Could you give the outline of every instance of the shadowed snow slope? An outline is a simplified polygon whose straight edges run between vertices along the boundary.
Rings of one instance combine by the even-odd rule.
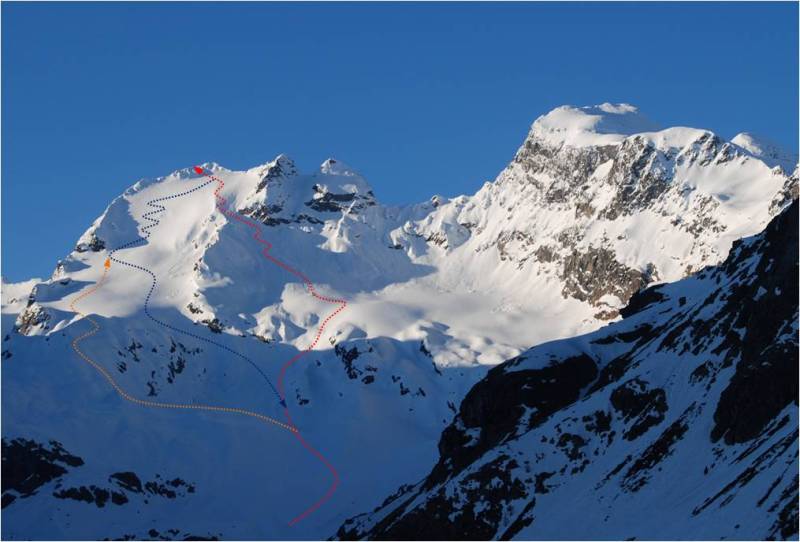
[[[462,539],[797,539],[798,527],[798,346],[797,307],[798,285],[798,208],[797,201],[758,235],[739,242],[725,262],[674,284],[655,286],[635,296],[625,313],[625,319],[592,334],[538,346],[491,370],[465,397],[454,420],[441,435],[439,460],[421,483],[403,486],[373,512],[348,520],[337,533],[340,538],[455,540]]]
[[[587,108],[561,107],[536,120],[508,167],[475,194],[399,207],[382,205],[366,180],[352,167],[331,157],[316,172],[302,173],[286,155],[245,171],[232,171],[212,162],[203,166],[222,182],[208,182],[188,167],[158,179],[140,180],[112,202],[45,281],[3,285],[3,446],[45,469],[35,485],[3,486],[3,538],[65,538],[222,536],[228,538],[319,538],[331,535],[347,517],[374,505],[400,484],[423,477],[437,457],[437,443],[467,391],[493,366],[536,344],[588,333],[620,318],[620,310],[645,287],[678,280],[726,259],[734,240],[759,232],[797,196],[797,168],[771,162],[772,154],[749,140],[725,141],[707,130],[656,127],[629,104],[604,104]],[[76,308],[98,321],[100,331],[80,344],[132,396],[154,401],[191,402],[246,408],[283,421],[283,410],[256,370],[230,351],[244,355],[274,382],[284,362],[311,344],[333,305],[311,296],[298,276],[266,258],[250,229],[217,208],[216,189],[227,207],[257,224],[274,257],[309,277],[321,295],[348,300],[347,308],[328,324],[315,351],[295,363],[286,374],[286,402],[303,435],[338,469],[342,485],[325,505],[293,528],[286,523],[318,499],[330,485],[329,472],[286,431],[247,419],[208,413],[149,409],[121,400],[106,380],[72,351],[70,343],[93,327],[69,306],[100,279],[109,251],[126,244],[114,257],[139,267],[113,264],[101,289],[79,300]],[[149,297],[149,312],[171,328],[150,321],[143,309],[152,281],[148,269],[158,280]],[[178,478],[193,485],[178,491],[166,482]],[[160,492],[156,474],[170,490]]]

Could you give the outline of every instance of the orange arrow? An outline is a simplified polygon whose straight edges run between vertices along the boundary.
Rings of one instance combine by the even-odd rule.
[[[109,259],[108,257],[105,261],[104,265],[105,269],[109,269],[111,265],[110,257]]]

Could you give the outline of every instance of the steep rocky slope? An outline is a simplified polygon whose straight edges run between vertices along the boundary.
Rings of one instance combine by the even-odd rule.
[[[340,538],[401,539],[632,539],[782,539],[798,537],[798,205],[796,201],[760,234],[737,242],[726,261],[675,283],[652,287],[636,295],[623,311],[624,319],[589,335],[537,346],[494,368],[468,392],[453,422],[444,431],[439,443],[440,459],[423,481],[402,488],[374,511],[347,521],[337,533]]]
[[[761,230],[797,193],[797,171],[787,172],[789,157],[776,163],[777,150],[763,151],[753,136],[736,136],[742,147],[705,130],[686,128],[658,129],[632,106],[606,104],[588,108],[561,107],[538,119],[507,169],[473,195],[449,199],[437,196],[422,204],[396,208],[381,205],[366,180],[340,161],[327,159],[316,174],[302,175],[286,156],[244,172],[234,172],[210,163],[209,168],[226,183],[220,193],[234,209],[264,224],[276,253],[289,254],[296,267],[314,269],[314,281],[350,301],[350,310],[339,319],[345,336],[387,336],[425,340],[435,360],[442,365],[496,364],[532,344],[592,330],[613,318],[635,292],[651,283],[677,280],[696,269],[722,261],[734,240]],[[314,328],[290,307],[292,277],[276,276],[235,222],[215,212],[211,189],[171,203],[184,217],[173,225],[169,216],[147,249],[160,257],[166,272],[159,274],[174,306],[187,318],[241,334],[294,343]],[[79,241],[75,251],[59,264],[51,280],[38,286],[32,303],[20,318],[19,326],[27,335],[67,324],[60,284],[66,280],[96,280],[106,251],[136,236],[149,200],[199,181],[190,167],[154,181],[141,181],[116,200]],[[117,299],[104,305],[108,315],[127,315],[132,308]]]
[[[437,457],[437,443],[468,390],[493,366],[535,344],[592,331],[619,317],[619,310],[646,285],[680,279],[701,267],[723,261],[735,239],[758,232],[797,195],[797,168],[752,137],[726,142],[709,131],[684,128],[658,129],[632,106],[605,104],[589,108],[562,107],[536,120],[509,167],[475,194],[401,207],[383,206],[366,180],[343,162],[328,158],[315,173],[302,173],[286,155],[246,171],[230,171],[216,164],[204,164],[221,182],[211,183],[188,167],[161,178],[139,181],[111,203],[46,280],[3,286],[3,438],[8,450],[30,449],[54,464],[35,489],[4,487],[3,538],[113,538],[156,531],[152,537],[213,536],[248,538],[316,538],[333,534],[346,518],[369,507],[403,483],[424,477]],[[81,342],[82,349],[133,397],[144,400],[244,408],[283,421],[283,406],[264,380],[278,381],[282,365],[313,342],[332,305],[311,295],[297,276],[262,255],[262,247],[236,216],[258,222],[272,255],[308,276],[323,296],[347,299],[347,308],[330,321],[314,351],[285,372],[286,403],[303,434],[337,470],[340,482],[331,499],[296,526],[287,521],[325,495],[333,475],[288,432],[253,422],[198,412],[158,411],[122,400],[105,378],[77,354],[71,344],[93,327],[73,306],[99,323],[99,331]],[[160,492],[122,490],[114,473],[133,473],[142,485],[180,479],[193,487],[164,499]],[[132,265],[112,264],[102,288],[91,290],[104,274],[104,264],[113,250],[116,258]],[[60,452],[83,461],[79,466],[57,461]]]

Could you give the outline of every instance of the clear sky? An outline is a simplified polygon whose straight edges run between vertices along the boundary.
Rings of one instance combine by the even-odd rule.
[[[798,142],[798,3],[631,4],[457,3],[418,4],[94,3],[90,4],[2,3],[2,274],[12,280],[48,275],[107,204],[138,178],[158,176],[200,162],[215,161],[231,169],[249,168],[285,151],[307,172],[332,155],[365,174],[381,201],[394,204],[422,201],[437,193],[449,196],[472,192],[497,174],[511,158],[535,118],[557,106],[629,101],[661,125],[684,125],[712,129],[727,139],[741,131],[753,131],[796,149]]]

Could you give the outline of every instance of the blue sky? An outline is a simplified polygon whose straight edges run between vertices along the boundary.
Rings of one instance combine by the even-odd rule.
[[[423,201],[433,194],[471,193],[505,167],[536,117],[561,104],[587,105],[611,101],[632,103],[661,125],[686,125],[711,129],[728,138],[743,130],[761,133],[789,147],[798,147],[798,4],[630,4],[414,3],[396,4],[114,3],[53,4],[4,2],[2,8],[2,274],[11,280],[47,275],[108,203],[138,178],[157,176],[200,162],[215,161],[231,169],[249,168],[285,151],[305,170],[315,169],[327,156],[337,157],[364,173],[384,203]]]

